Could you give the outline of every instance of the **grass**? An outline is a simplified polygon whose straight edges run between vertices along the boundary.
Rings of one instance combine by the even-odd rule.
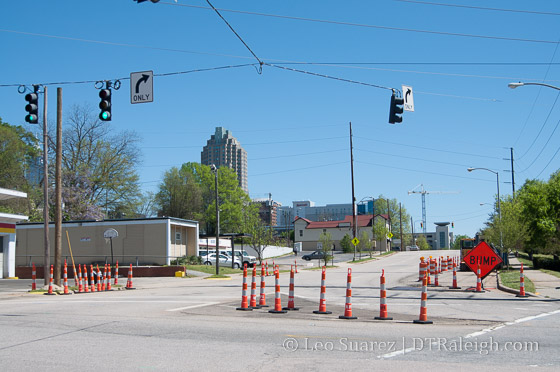
[[[314,267],[306,268],[303,270],[316,270],[314,271],[322,270],[322,266],[318,267]],[[327,268],[325,269],[338,268],[338,266],[334,265],[336,266],[329,266],[331,265],[325,267]]]
[[[373,257],[367,257],[353,261],[348,261],[348,263],[352,263],[352,264],[365,262],[374,260],[377,258]]]
[[[543,269],[539,269],[543,272],[560,278],[560,272],[551,270]]]
[[[188,265],[186,266],[187,270],[190,270],[202,272],[209,274],[215,274],[216,270],[216,267],[212,265]],[[236,274],[244,272],[242,271],[244,270],[238,269],[233,269],[230,267],[225,267],[221,265],[219,270],[221,274]],[[248,271],[250,270],[248,267]]]
[[[499,271],[500,280],[501,284],[507,287],[518,290],[520,289],[520,278],[519,271],[515,270],[510,271]],[[525,291],[528,292],[535,293],[535,287],[531,280],[525,276],[524,281]]]

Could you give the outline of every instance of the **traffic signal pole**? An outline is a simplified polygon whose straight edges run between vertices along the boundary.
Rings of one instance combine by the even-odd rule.
[[[43,125],[43,173],[44,205],[43,209],[44,227],[44,285],[48,285],[49,281],[50,272],[49,268],[50,264],[50,252],[49,229],[49,217],[48,180],[48,140],[47,117],[48,88],[44,86]]]
[[[55,188],[55,245],[54,280],[56,285],[60,286],[61,274],[61,259],[62,223],[62,184],[61,180],[62,146],[62,88],[58,87],[57,90],[57,107],[56,152]]]

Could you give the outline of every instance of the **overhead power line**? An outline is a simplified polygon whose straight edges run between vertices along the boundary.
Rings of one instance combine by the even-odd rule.
[[[370,141],[383,143],[400,146],[416,148],[426,150],[435,151],[454,154],[471,156],[476,157],[481,157],[487,159],[492,159],[503,160],[499,157],[494,157],[486,155],[477,154],[460,152],[445,150],[414,145],[393,142],[374,139],[366,138],[368,137],[354,136],[357,138],[364,139]]]
[[[316,19],[312,18],[289,16],[256,12],[244,11],[220,8],[215,8],[221,11],[226,12],[259,16],[293,20],[310,22],[331,24],[358,27],[380,29],[394,31],[412,32],[417,33],[433,34],[445,36],[450,36],[497,40],[506,41],[540,43],[557,44],[558,41],[533,39],[518,38],[484,35],[457,33],[450,32],[415,29],[366,24],[330,20]],[[209,7],[186,4],[182,4],[167,2],[160,2],[160,4],[193,8],[213,10]]]
[[[560,16],[560,13],[548,12],[539,11],[521,10],[513,9],[495,8],[476,6],[472,6],[456,4],[452,4],[431,2],[414,0],[393,0],[400,2],[411,3],[425,5],[462,8],[480,10],[495,11],[504,12],[521,13],[543,15]]]

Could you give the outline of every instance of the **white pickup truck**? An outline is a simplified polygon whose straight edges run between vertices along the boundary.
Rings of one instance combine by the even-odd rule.
[[[248,267],[252,267],[256,264],[257,260],[255,256],[253,256],[249,255],[246,251],[241,252],[243,251],[235,250],[235,255],[241,260],[243,264],[247,264]],[[231,256],[231,251],[223,251],[222,249],[221,253]]]

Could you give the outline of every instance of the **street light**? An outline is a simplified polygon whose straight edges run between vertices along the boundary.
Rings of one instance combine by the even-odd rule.
[[[210,167],[215,176],[215,191],[216,213],[216,275],[219,275],[219,242],[220,230],[219,209],[218,186],[218,169],[213,163]],[[232,247],[232,261],[235,261],[234,247]]]
[[[474,170],[484,170],[496,174],[497,180],[497,186],[498,210],[499,222],[500,242],[500,249],[503,255],[503,238],[501,222],[501,202],[500,198],[499,181],[499,172],[486,168],[472,168],[472,167],[467,169],[469,173],[470,172]],[[485,203],[481,203],[482,206]],[[522,84],[524,83],[519,83]]]
[[[527,83],[521,82],[516,82],[518,83],[513,82],[511,83],[509,83],[508,86],[509,88],[514,89],[521,86],[530,85],[535,85],[548,87],[553,89],[560,90],[560,87],[558,87],[551,85],[543,83],[533,82],[525,82]]]

